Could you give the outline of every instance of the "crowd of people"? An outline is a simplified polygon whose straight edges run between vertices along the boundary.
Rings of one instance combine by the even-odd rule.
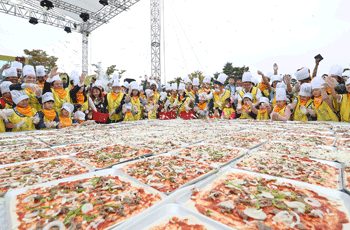
[[[292,77],[289,75],[279,76],[277,63],[273,65],[273,72],[265,74],[259,70],[257,74],[261,76],[261,82],[254,78],[247,67],[241,77],[228,76],[222,72],[215,81],[211,76],[206,76],[200,85],[200,78],[194,78],[192,82],[189,77],[184,77],[181,83],[166,84],[163,92],[159,79],[145,78],[144,86],[140,86],[136,81],[120,83],[118,74],[113,74],[113,79],[107,87],[103,87],[101,80],[94,78],[89,86],[83,85],[87,74],[74,71],[62,79],[55,66],[47,76],[44,66],[22,65],[18,62],[13,62],[12,67],[5,65],[0,70],[0,74],[4,79],[0,85],[0,132],[28,131],[38,129],[50,129],[99,123],[113,123],[123,121],[134,121],[142,119],[163,119],[168,113],[180,117],[189,115],[194,119],[249,119],[283,121],[291,120],[300,121],[333,121],[350,122],[350,71],[344,71],[343,67],[336,65],[331,67],[328,74],[317,76],[317,71],[320,60],[316,59],[316,65],[312,75],[309,68],[305,67],[297,70],[294,74],[298,82],[294,87],[291,83]],[[98,119],[102,114],[105,120]]]

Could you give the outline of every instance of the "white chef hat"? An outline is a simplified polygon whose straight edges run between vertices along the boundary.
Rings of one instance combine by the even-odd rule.
[[[208,75],[208,76],[205,77],[203,81],[203,83],[211,83],[211,79],[212,77]]]
[[[312,93],[312,87],[311,83],[305,83],[301,85],[299,95],[302,96],[311,97]]]
[[[10,85],[12,85],[12,82],[8,81],[3,81],[0,86],[1,92],[2,93],[10,93]]]
[[[73,105],[70,103],[64,103],[62,106],[61,110],[64,109],[66,109],[69,113],[70,115],[74,110],[74,105]]]
[[[93,85],[97,87],[102,87],[102,81],[100,80],[96,80],[94,84]]]
[[[250,72],[246,72],[243,74],[242,80],[243,84],[245,82],[252,82],[252,77]]]
[[[139,85],[138,85],[137,81],[134,81],[130,83],[131,89],[132,90],[138,90],[139,89]]]
[[[266,97],[260,97],[260,99],[259,103],[269,103],[269,99]]]
[[[345,86],[349,85],[350,83],[350,78],[348,79],[347,80],[345,84]]]
[[[165,86],[165,89],[166,91],[171,90],[171,86],[168,82]]]
[[[346,70],[342,75],[344,78],[344,76],[349,77],[350,77],[350,70]]]
[[[192,83],[189,77],[187,76],[183,78],[183,79],[185,83],[185,84],[190,83]]]
[[[75,114],[76,115],[78,120],[81,121],[85,120],[85,113],[81,111],[76,111]]]
[[[46,92],[46,93],[42,95],[42,103],[44,103],[50,101],[54,101],[53,94],[50,92]]]
[[[294,73],[294,74],[296,77],[298,81],[304,80],[310,77],[309,68],[305,67]]]
[[[23,68],[23,76],[30,75],[34,75],[35,77],[35,71],[33,66],[31,65],[25,65]]]
[[[288,99],[286,95],[286,90],[283,88],[276,88],[276,101],[283,101]]]
[[[7,69],[6,68],[5,73],[6,77],[17,77],[17,69],[14,67],[12,67]]]
[[[73,80],[74,81],[74,85],[78,85],[80,82],[79,76],[79,72],[73,70],[71,73],[70,77],[72,81]]]
[[[269,79],[273,78],[271,77],[275,75],[271,72],[269,72],[266,74],[266,78],[267,76]]]
[[[125,103],[125,107],[126,109],[130,109],[131,111],[132,107],[132,105],[129,101],[129,103]]]
[[[112,87],[114,87],[119,86],[120,88],[120,83],[118,79],[114,79],[113,82]]]
[[[15,104],[17,104],[21,102],[21,101],[29,98],[25,91],[20,91],[14,90],[10,92],[11,94],[12,99]]]
[[[129,83],[125,81],[124,81],[122,86],[126,88],[130,87],[129,86]]]
[[[194,78],[193,81],[192,85],[195,86],[199,86],[199,78]]]
[[[153,90],[147,89],[146,88],[145,92],[148,98],[148,96],[153,96],[154,94]]]
[[[201,92],[203,93],[200,93],[198,97],[199,97],[199,100],[207,100],[207,93],[205,92]]]
[[[152,86],[154,83],[157,87],[157,84],[155,80],[151,80],[150,82],[150,86]]]
[[[185,84],[184,83],[180,83],[178,89],[179,90],[185,90]]]
[[[217,79],[217,81],[221,83],[222,84],[224,84],[227,78],[227,75],[224,73],[220,73]]]
[[[45,67],[43,66],[36,66],[36,76],[40,76],[41,77],[46,75],[45,72]]]
[[[256,87],[259,83],[259,80],[257,78],[253,77],[252,80],[252,81]]]
[[[176,83],[172,83],[171,86],[172,91],[173,90],[177,90],[178,88]]]
[[[312,89],[320,89],[322,88],[322,84],[325,83],[324,79],[321,77],[316,77],[312,79],[311,83]]]
[[[118,80],[118,82],[120,78],[118,74],[116,73],[114,73],[112,77],[112,81]]]
[[[139,89],[139,91],[143,90],[143,86],[140,86]]]
[[[245,93],[243,97],[243,99],[246,98],[250,98],[248,99],[253,100],[253,95],[250,93]]]
[[[329,75],[336,75],[340,77],[342,77],[343,72],[344,68],[342,66],[338,65],[334,65],[332,66],[331,67],[329,73]]]
[[[276,81],[281,82],[282,81],[282,77],[278,75],[273,75],[271,80],[272,82]]]
[[[12,63],[12,67],[16,68],[17,69],[21,69],[22,71],[23,64],[19,62],[15,61]]]
[[[52,78],[52,82],[57,81],[61,81],[61,79],[59,75],[58,74]]]

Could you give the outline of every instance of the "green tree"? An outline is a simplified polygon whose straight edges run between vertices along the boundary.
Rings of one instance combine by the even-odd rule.
[[[27,49],[25,49],[24,52],[28,60],[28,64],[31,65],[36,66],[41,65],[45,67],[46,73],[48,73],[53,68],[56,66],[56,61],[57,63],[58,58],[53,56],[49,56],[45,51],[41,50],[33,50],[31,51]]]
[[[228,62],[227,62],[224,67],[223,69],[223,73],[224,73],[228,76],[232,76],[234,72],[234,67],[233,69],[232,63]]]

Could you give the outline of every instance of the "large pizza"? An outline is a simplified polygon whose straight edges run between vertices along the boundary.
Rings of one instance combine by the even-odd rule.
[[[50,150],[23,150],[25,151],[12,152],[8,153],[4,153],[0,154],[0,165],[9,164],[28,161],[35,160],[43,158],[46,158],[58,156],[56,153]]]
[[[40,142],[31,142],[33,143],[28,143],[12,145],[2,146],[1,145],[0,152],[10,152],[19,151],[23,151],[31,149],[38,149],[49,148],[50,146],[48,144]]]
[[[51,147],[51,148],[57,152],[62,155],[70,155],[78,153],[84,151],[88,150],[93,149],[99,148],[103,146],[110,145],[110,144],[102,142],[90,142],[88,143],[69,144],[68,145]]]
[[[215,230],[214,228],[202,222],[192,215],[190,215],[183,217],[175,216],[171,216],[163,218],[150,226],[148,226],[143,230],[196,230]]]
[[[317,145],[333,146],[335,143],[335,138],[317,135],[313,135],[295,134],[287,134],[285,135],[281,135],[277,136],[275,140],[282,141],[292,142],[303,143],[301,142],[307,143],[311,143]]]
[[[334,189],[339,189],[339,168],[313,160],[306,158],[299,157],[287,155],[283,155],[274,153],[269,153],[257,152],[246,156],[237,163],[235,167],[241,169],[257,172],[274,176],[286,178],[296,180],[313,184]]]
[[[240,148],[249,149],[255,147],[260,144],[266,141],[262,140],[262,139],[251,138],[235,137],[221,137],[219,138],[218,138],[208,141],[209,143],[222,145],[224,146],[228,146]]]
[[[350,139],[346,139],[347,138],[343,139],[337,139],[336,143],[336,147],[348,149],[350,149]]]
[[[82,230],[105,229],[121,222],[145,210],[160,201],[162,198],[159,193],[149,188],[138,185],[123,178],[112,176],[99,176],[73,181],[63,182],[47,187],[41,187],[28,190],[18,195],[11,199],[10,204],[11,218],[12,226],[16,226],[18,230],[39,229],[71,229]]]
[[[256,177],[243,173],[226,173],[221,176],[201,190],[193,192],[191,198],[186,203],[186,207],[236,229],[257,229],[261,230],[286,229],[297,229],[304,230],[309,229],[313,230],[346,229],[350,229],[349,220],[349,213],[345,206],[341,204],[335,199],[307,188],[285,183],[280,183],[273,179],[267,179]]]
[[[350,190],[350,164],[347,164],[344,169],[344,186],[349,192]]]

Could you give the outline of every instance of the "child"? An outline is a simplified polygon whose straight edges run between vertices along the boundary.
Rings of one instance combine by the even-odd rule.
[[[125,105],[124,103],[123,110],[124,117],[123,121],[134,121],[137,114],[138,113],[136,105],[134,108],[134,111],[132,111],[132,104],[130,103],[126,103]],[[136,113],[135,111],[136,108]]]
[[[210,116],[210,118],[219,119],[221,119],[222,110],[218,107],[216,108],[214,108],[214,115],[212,116]]]
[[[58,126],[59,122],[59,116],[57,112],[53,109],[54,103],[53,93],[48,92],[43,95],[42,96],[42,101],[43,107],[44,109],[36,113],[35,117],[39,118],[40,120],[38,124],[36,126],[37,129],[46,129],[55,128]]]
[[[222,119],[235,119],[236,115],[236,112],[235,107],[233,103],[230,98],[227,98],[225,101],[225,105],[223,110],[222,113]]]
[[[25,91],[21,91],[13,90],[11,93],[12,98],[16,106],[14,109],[14,113],[9,118],[9,122],[6,122],[6,128],[12,128],[12,132],[19,131],[26,131],[35,130],[35,124],[39,123],[39,119],[33,116],[35,115],[37,111],[29,106],[29,98]]]
[[[252,102],[248,102],[248,106],[249,105],[252,112],[257,115],[256,118],[256,120],[269,120],[270,118],[270,114],[272,109],[270,105],[269,106],[269,101],[267,97],[261,97],[259,103],[259,109],[256,109]]]
[[[8,121],[8,119],[5,113],[0,110],[0,133],[5,132],[6,132],[6,129],[4,121]]]
[[[0,88],[2,95],[2,97],[0,99],[0,108],[3,109],[11,109],[16,106],[15,105],[13,102],[12,97],[10,91],[10,85],[12,85],[12,82],[8,81],[5,81],[1,83]]]
[[[337,116],[334,111],[333,102],[332,98],[328,95],[326,89],[327,89],[327,85],[323,79],[322,77],[316,77],[311,80],[312,89],[312,93],[314,97],[313,102],[311,105],[313,110],[316,112],[317,117],[317,121],[339,121]]]
[[[179,115],[184,111],[189,111],[190,109],[191,97],[187,95],[186,94],[185,89],[185,85],[184,83],[180,83],[179,86],[179,91],[178,89],[179,94],[175,103],[177,103],[178,107],[178,111]]]
[[[126,95],[125,102],[127,103],[131,102],[132,106],[136,108],[138,112],[135,115],[133,119],[136,121],[141,119],[141,105],[145,105],[146,104],[146,100],[145,100],[139,96],[139,87],[137,82],[135,81],[134,81],[130,83],[129,90],[128,94]]]
[[[74,120],[79,123],[79,124],[83,126],[88,125],[95,124],[95,121],[93,120],[89,120],[85,121],[85,117],[86,117],[85,113],[81,111],[76,111],[78,112],[75,112],[74,116]]]
[[[230,91],[231,98],[232,96],[233,98],[234,93],[235,95],[236,90],[236,86],[234,85],[235,81],[234,76],[230,76],[228,82],[227,86],[226,84],[226,89]]]
[[[243,97],[243,106],[237,108],[237,113],[240,114],[239,118],[242,119],[254,119],[256,118],[256,114],[254,114],[250,108],[249,104],[252,103],[253,97],[254,96],[250,93],[245,93]]]
[[[291,111],[289,107],[287,107],[287,101],[288,99],[286,95],[286,90],[283,88],[276,88],[276,106],[275,106],[273,111],[271,114],[271,119],[275,121],[285,121],[289,120],[291,115]]]
[[[145,109],[145,117],[146,115],[148,119],[157,119],[157,111],[159,107],[158,102],[155,96],[154,97],[154,92],[151,90],[147,89],[146,91],[147,97],[147,103]]]
[[[70,117],[74,109],[74,106],[72,104],[68,103],[64,103],[61,109],[61,116],[59,118],[59,128],[69,127],[73,125],[76,126],[80,124],[78,123],[73,123],[71,118]]]
[[[209,114],[209,109],[210,111],[209,105],[207,101],[207,93],[203,92],[198,95],[199,104],[194,108],[194,110],[197,114],[197,117],[200,119],[204,119],[208,118]]]
[[[336,82],[334,83],[332,78],[330,77],[329,76],[326,80],[326,82],[330,85],[331,89],[331,93],[333,97],[333,98],[337,99],[337,102],[340,103],[340,110],[341,122],[350,122],[350,79],[347,79],[347,82],[346,80],[345,85],[347,93],[343,94],[337,94],[335,90],[336,86],[337,88],[337,84]]]
[[[297,96],[294,100],[292,104],[288,105],[289,109],[292,110],[294,109],[294,113],[293,120],[298,121],[311,121],[316,114],[312,108],[311,105],[313,101],[311,97],[312,93],[312,88],[311,83],[303,83],[300,88],[299,96]]]

